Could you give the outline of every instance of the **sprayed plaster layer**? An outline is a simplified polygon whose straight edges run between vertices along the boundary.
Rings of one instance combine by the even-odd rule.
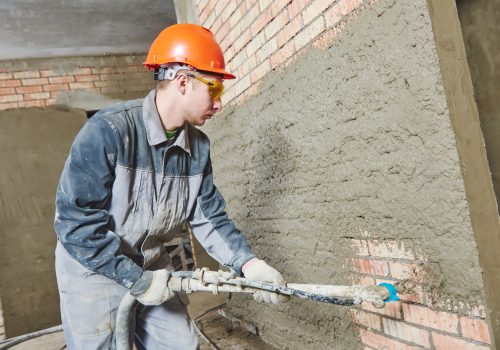
[[[0,112],[0,150],[0,163],[2,167],[0,174],[0,268],[0,286],[6,337],[11,337],[28,333],[60,324],[59,303],[54,270],[54,253],[56,238],[53,228],[55,193],[57,184],[72,141],[77,132],[86,119],[86,114],[82,111],[59,107],[60,108],[11,110]]]
[[[427,283],[440,295],[467,303],[481,303],[482,280],[454,136],[442,83],[427,4],[424,0],[410,1],[381,0],[368,7],[349,23],[326,50],[310,49],[282,72],[268,74],[261,87],[261,92],[243,106],[228,109],[205,128],[212,141],[212,155],[216,180],[228,203],[228,212],[247,234],[257,254],[282,271],[289,282],[336,284],[349,283],[348,270],[343,268],[344,257],[352,255],[350,239],[364,233],[372,237],[404,240],[405,246],[420,251],[431,266]],[[280,306],[258,305],[244,297],[235,295],[229,303],[230,314],[256,324],[263,339],[281,348],[300,349],[328,348],[349,349],[358,347],[346,308],[295,300]]]

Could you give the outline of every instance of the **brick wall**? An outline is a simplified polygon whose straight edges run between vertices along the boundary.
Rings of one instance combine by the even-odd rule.
[[[376,309],[370,303],[365,303],[360,307],[351,310],[352,320],[357,324],[362,341],[365,345],[378,349],[386,347],[390,349],[415,349],[420,347],[439,350],[444,349],[489,349],[491,342],[484,309],[481,305],[469,305],[462,301],[440,301],[440,295],[433,293],[432,278],[438,265],[420,254],[406,247],[404,241],[384,240],[372,237],[365,232],[359,239],[353,239],[352,245],[357,253],[356,257],[350,258],[348,262],[354,272],[353,282],[365,285],[373,285],[385,282],[396,284],[400,293],[400,301],[388,303],[384,309]]]
[[[220,44],[224,52],[227,68],[237,76],[237,80],[230,80],[225,83],[227,89],[223,97],[223,103],[231,102],[237,104],[243,103],[251,96],[257,93],[259,84],[265,75],[272,70],[281,69],[292,62],[294,57],[300,54],[307,45],[314,41],[315,45],[322,46],[329,42],[344,24],[347,18],[356,10],[365,5],[369,1],[357,0],[280,0],[276,1],[264,0],[251,0],[223,1],[210,0],[206,1],[196,1],[200,24],[210,29]]]
[[[10,61],[0,62],[0,110],[17,108],[44,107],[56,104],[71,104],[71,98],[67,97],[83,92],[92,94],[87,98],[93,96],[103,96],[113,100],[122,100],[142,97],[155,85],[151,74],[141,65],[144,57],[126,56],[101,57],[66,57],[40,60]],[[98,109],[95,107],[88,107],[92,109]]]
[[[426,1],[299,0],[285,1],[254,0],[226,1],[196,1],[200,24],[210,28],[224,50],[228,70],[238,75],[236,80],[226,82],[227,90],[223,97],[227,111],[205,128],[213,142],[214,169],[219,187],[228,201],[228,209],[249,237],[255,249],[294,282],[298,279],[336,283],[342,280],[342,272],[329,279],[329,270],[318,271],[332,266],[345,238],[352,249],[344,266],[352,272],[351,283],[372,284],[388,281],[397,284],[402,299],[379,310],[367,304],[351,309],[348,314],[365,349],[489,349],[491,343],[481,291],[480,271],[467,209],[461,176],[441,81]],[[350,334],[332,312],[299,303],[277,309],[257,306],[236,295],[229,304],[229,313],[256,324],[263,338],[280,348],[321,348],[344,349],[357,348],[351,343],[345,343]],[[352,234],[352,225],[381,231],[379,235],[366,233]],[[410,129],[422,141],[421,148],[403,134]],[[440,170],[429,178],[419,170],[429,166]],[[308,270],[292,265],[295,260],[309,262]],[[450,249],[455,241],[464,242],[465,249]],[[243,156],[234,160],[229,156],[236,151]],[[345,332],[344,339],[335,337],[334,332]],[[446,184],[436,180],[446,173]],[[393,142],[386,137],[396,129]],[[310,77],[315,74],[324,75],[324,80]],[[388,158],[395,162],[383,169]],[[470,274],[462,278],[460,268]],[[312,112],[316,122],[309,122]],[[336,220],[333,228],[328,218]],[[314,49],[327,50],[323,55]],[[322,153],[329,146],[332,152]],[[429,185],[437,181],[442,185]]]

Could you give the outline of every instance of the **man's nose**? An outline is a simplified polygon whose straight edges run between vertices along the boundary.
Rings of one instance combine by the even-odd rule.
[[[213,105],[213,109],[217,111],[221,111],[222,109],[222,103],[220,98],[216,100],[215,99]]]

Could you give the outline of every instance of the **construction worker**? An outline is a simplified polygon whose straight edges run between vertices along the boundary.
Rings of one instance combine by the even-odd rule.
[[[185,294],[171,292],[167,286],[172,266],[164,245],[188,223],[196,237],[210,255],[237,275],[281,285],[285,283],[280,273],[256,257],[244,235],[226,215],[224,199],[214,185],[208,137],[194,126],[203,125],[220,110],[223,80],[236,78],[225,67],[222,51],[209,30],[192,24],[179,24],[168,27],[160,33],[149,50],[145,66],[153,71],[159,85],[143,99],[120,103],[100,111],[87,121],[74,141],[57,189],[55,227],[57,234],[56,269],[65,339],[69,349],[107,349],[111,347],[117,306],[126,292],[130,291],[141,303],[135,315],[135,344],[138,349],[196,349],[198,344],[193,325],[187,313]],[[253,295],[256,300],[277,303],[286,300],[273,293],[260,292]]]

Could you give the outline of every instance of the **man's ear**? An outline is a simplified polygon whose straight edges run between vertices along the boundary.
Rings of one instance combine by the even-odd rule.
[[[174,82],[178,91],[183,95],[186,93],[187,88],[188,80],[187,76],[183,74],[180,74],[175,77]]]

